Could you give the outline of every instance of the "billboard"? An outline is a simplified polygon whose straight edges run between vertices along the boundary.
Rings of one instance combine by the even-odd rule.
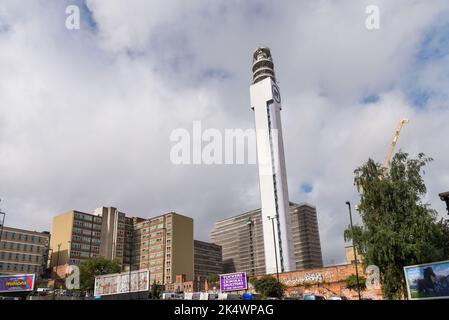
[[[95,277],[95,284],[94,295],[99,296],[129,293],[145,291],[149,290],[149,270],[136,270],[138,271],[127,272],[115,274],[103,275]],[[131,274],[131,284],[130,286],[129,277]]]
[[[26,274],[22,275],[16,275],[0,276],[0,293],[9,292],[17,292],[32,291],[34,290],[35,276],[34,274]]]
[[[449,261],[444,261],[442,262],[438,262],[426,264],[404,267],[405,276],[407,285],[408,297],[410,300],[431,299],[449,299]]]
[[[247,277],[246,272],[238,272],[240,273],[236,273],[224,274],[220,275],[220,288],[221,292],[229,291],[233,291],[246,290],[247,288]]]

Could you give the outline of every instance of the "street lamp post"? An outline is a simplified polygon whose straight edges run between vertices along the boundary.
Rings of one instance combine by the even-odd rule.
[[[128,287],[129,299],[131,299],[131,278],[132,260],[133,253],[132,246],[132,239],[131,237],[128,237],[129,243],[128,242],[130,252],[129,269],[128,279],[129,284]]]
[[[449,191],[444,193],[439,194],[441,200],[445,202],[447,207],[446,209],[447,209],[449,215]]]
[[[256,274],[255,266],[254,247],[253,235],[252,228],[256,229],[255,228],[255,225],[252,219],[250,218],[248,218],[247,224],[249,228],[250,246],[250,259],[251,264],[252,274],[254,277]]]
[[[273,237],[274,241],[275,258],[276,264],[276,268],[277,282],[279,283],[280,281],[279,276],[278,261],[277,252],[276,241],[275,230],[274,223],[274,219],[276,219],[276,215],[275,217],[268,217],[269,220],[271,220],[272,224]]]
[[[357,287],[358,295],[360,301],[361,299],[361,294],[359,281],[358,266],[358,259],[355,245],[354,236],[354,231],[352,217],[351,205],[349,201],[347,201],[346,204],[348,205],[349,211],[350,223],[352,238],[352,242],[354,255],[355,267],[356,271]]]

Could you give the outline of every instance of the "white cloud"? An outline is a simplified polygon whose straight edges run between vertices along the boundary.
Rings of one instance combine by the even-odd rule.
[[[213,221],[256,208],[259,204],[257,166],[173,166],[170,162],[170,131],[180,127],[190,129],[194,120],[201,120],[205,128],[250,128],[255,125],[249,103],[249,91],[251,54],[256,45],[265,44],[272,48],[284,103],[283,120],[291,201],[309,201],[317,206],[325,261],[339,262],[343,257],[342,233],[347,221],[346,200],[358,201],[352,182],[354,169],[369,157],[383,162],[397,122],[403,116],[411,119],[400,138],[398,147],[415,154],[422,150],[436,159],[427,169],[428,199],[442,214],[445,208],[436,195],[449,187],[447,168],[449,153],[442,139],[448,135],[447,75],[448,46],[444,43],[430,43],[442,50],[443,57],[424,62],[416,59],[424,38],[432,28],[442,27],[449,5],[444,1],[375,1],[381,9],[381,30],[368,32],[365,27],[365,7],[371,1],[289,1],[267,4],[256,1],[180,1],[176,2],[87,0],[86,4],[95,20],[97,30],[91,30],[85,22],[80,31],[65,30],[65,3],[32,2],[26,7],[14,0],[5,2],[0,13],[0,45],[0,193],[9,224],[32,228],[49,228],[51,216],[70,209],[89,210],[101,205],[113,205],[135,216],[150,216],[173,210],[194,217],[197,237],[207,240]],[[428,107],[418,108],[411,105],[409,94],[410,82],[432,93]],[[364,96],[379,95],[379,101],[369,104],[360,103]],[[301,194],[300,185],[310,183],[314,187],[310,194]]]

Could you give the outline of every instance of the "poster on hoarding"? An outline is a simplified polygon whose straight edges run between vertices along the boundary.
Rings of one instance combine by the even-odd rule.
[[[449,261],[444,261],[442,262],[438,262],[426,264],[404,267],[405,276],[407,284],[408,296],[409,300],[434,299],[449,299]]]
[[[149,290],[149,270],[139,270],[137,271],[127,272],[116,274],[103,275],[95,277],[95,284],[94,295],[99,296],[129,293],[145,291]],[[131,274],[131,284],[129,278]]]
[[[220,288],[221,292],[246,290],[247,288],[247,277],[246,272],[238,272],[240,273],[236,273],[224,274],[220,275]]]
[[[35,276],[34,274],[27,274],[23,275],[18,275],[0,276],[0,293],[9,292],[17,292],[32,291],[34,290]]]

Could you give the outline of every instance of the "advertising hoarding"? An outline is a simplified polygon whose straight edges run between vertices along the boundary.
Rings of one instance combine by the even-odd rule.
[[[246,272],[240,272],[236,273],[224,274],[220,275],[220,288],[221,292],[246,290],[247,288],[247,277]]]
[[[95,277],[95,284],[94,295],[99,296],[129,293],[145,291],[149,290],[149,270],[139,270],[137,271],[127,272],[115,274],[103,275]],[[131,284],[130,286],[129,277],[131,274]]]
[[[0,276],[0,293],[9,292],[17,292],[32,291],[34,290],[35,276],[34,274],[26,274],[22,275],[14,275]]]
[[[409,300],[434,299],[449,299],[449,261],[445,261],[441,262],[438,262],[404,267],[405,276],[407,284],[408,296]]]

